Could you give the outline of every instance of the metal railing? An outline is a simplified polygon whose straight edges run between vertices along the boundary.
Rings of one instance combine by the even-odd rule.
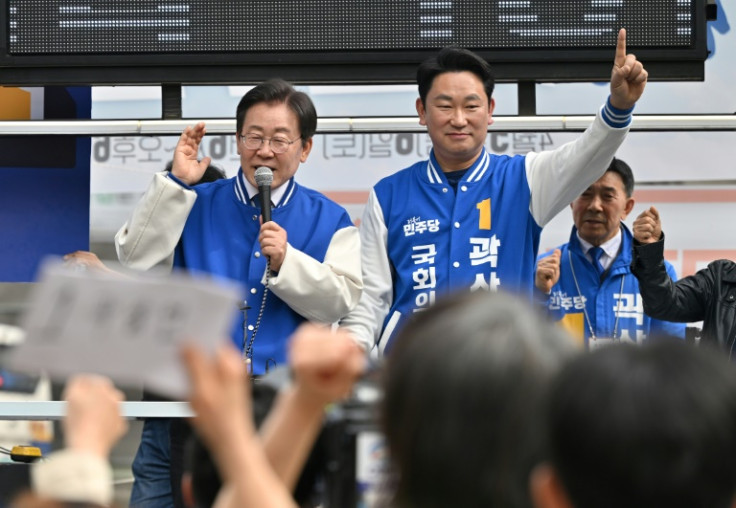
[[[62,401],[0,401],[0,420],[62,420],[66,413],[66,402]],[[121,412],[123,417],[128,419],[145,418],[160,418],[167,417],[184,418],[193,417],[194,413],[187,402],[139,401],[123,401],[121,405]]]
[[[235,131],[235,119],[207,119],[167,120],[151,119],[147,120],[56,120],[0,121],[0,136],[21,135],[84,135],[88,136],[149,135],[179,135],[185,127],[201,120],[206,122],[208,132],[212,134],[229,134]],[[710,115],[634,115],[631,131],[736,131],[736,114],[714,114]],[[408,132],[425,132],[426,128],[419,125],[417,117],[343,117],[318,119],[317,134]],[[594,115],[553,115],[549,116],[495,116],[490,132],[528,131],[537,132],[582,131],[593,121]]]

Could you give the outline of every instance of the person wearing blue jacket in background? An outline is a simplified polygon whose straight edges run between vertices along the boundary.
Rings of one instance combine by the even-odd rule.
[[[644,314],[638,281],[631,271],[633,237],[630,231],[622,222],[633,209],[635,202],[633,198],[634,178],[631,169],[624,161],[614,158],[603,176],[582,193],[571,205],[574,222],[569,242],[543,255],[538,259],[534,285],[546,301],[549,313],[590,349],[617,341],[628,341],[639,343],[650,337],[666,336],[685,338],[685,324],[656,320]],[[665,261],[668,274],[675,280],[676,274],[673,266]]]

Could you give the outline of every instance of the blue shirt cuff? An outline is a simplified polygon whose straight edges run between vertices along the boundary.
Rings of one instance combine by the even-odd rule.
[[[627,109],[619,109],[611,105],[610,94],[604,106],[602,107],[601,112],[603,120],[611,127],[616,128],[625,128],[632,122],[632,114],[634,107]]]
[[[181,186],[187,189],[191,189],[191,186],[188,185],[176,177],[169,171],[168,173],[167,171],[167,177],[172,180],[174,181]]]

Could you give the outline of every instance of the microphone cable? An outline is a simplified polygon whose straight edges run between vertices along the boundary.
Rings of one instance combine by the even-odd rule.
[[[265,279],[264,290],[254,328],[250,339],[244,352],[246,362],[250,361],[251,365],[249,369],[253,370],[253,348],[256,337],[263,315],[268,294],[269,294],[268,285],[271,273],[270,266],[270,258],[267,257],[267,262]],[[247,327],[244,327],[244,334],[247,329]],[[245,334],[244,336],[244,345],[245,343]]]

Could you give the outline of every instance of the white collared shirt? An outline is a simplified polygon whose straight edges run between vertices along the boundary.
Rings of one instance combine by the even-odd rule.
[[[619,252],[622,240],[621,231],[619,227],[616,235],[611,239],[600,245],[603,251],[603,253],[599,261],[604,270],[608,270]],[[577,232],[577,236],[585,253],[587,259],[592,263],[593,261],[589,252],[593,245],[580,237],[579,232]]]
[[[271,192],[271,197],[272,207],[276,207],[281,201],[289,185],[288,186],[289,180],[280,185],[277,189],[272,187]],[[243,177],[242,180],[247,192],[251,203],[254,196],[259,193],[258,188],[252,185],[247,179]]]

